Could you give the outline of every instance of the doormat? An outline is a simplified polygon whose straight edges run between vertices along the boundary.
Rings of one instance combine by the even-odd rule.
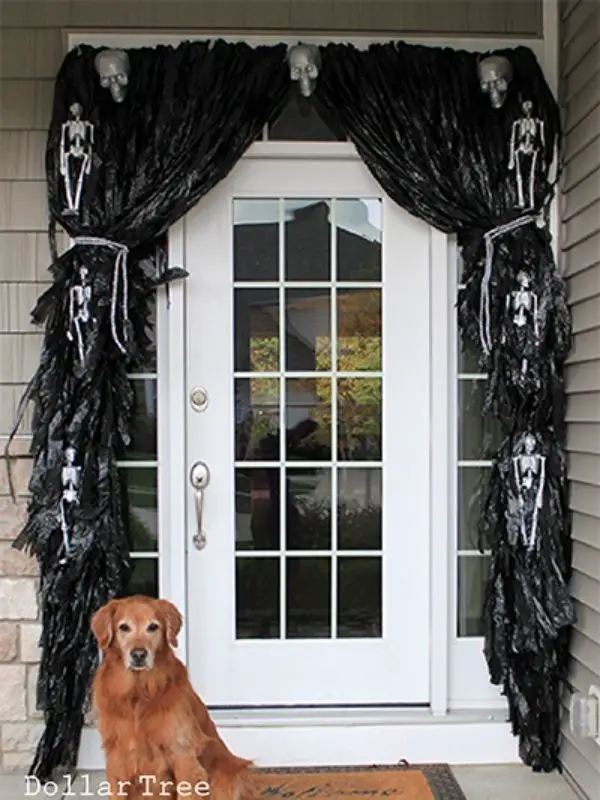
[[[381,798],[399,798],[403,800],[467,800],[447,764],[435,764],[411,765],[404,761],[394,765],[343,767],[259,768],[253,771],[253,785],[256,797],[261,796],[267,800],[329,800],[333,798],[348,799],[368,798],[374,800]]]

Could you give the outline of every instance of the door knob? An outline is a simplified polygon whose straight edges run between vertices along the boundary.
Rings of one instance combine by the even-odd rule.
[[[194,490],[195,496],[196,522],[196,530],[192,538],[192,542],[199,551],[206,546],[207,538],[202,526],[203,512],[204,493],[210,482],[210,471],[208,466],[205,462],[197,461],[192,466],[190,470],[190,482]]]

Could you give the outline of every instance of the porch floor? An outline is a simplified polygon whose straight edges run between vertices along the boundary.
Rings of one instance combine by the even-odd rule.
[[[574,800],[577,796],[566,783],[563,777],[557,774],[545,775],[534,774],[521,765],[504,765],[500,766],[463,766],[452,768],[468,800],[506,800],[509,796],[521,800]],[[25,796],[24,778],[22,774],[0,774],[0,800],[13,800]],[[72,792],[62,796],[66,799],[98,797],[94,789],[103,778],[102,773],[93,773],[85,786],[80,778],[74,783]],[[48,795],[41,790],[35,795],[35,788],[31,788],[29,796],[44,798]],[[56,800],[61,800],[61,795],[55,794]]]

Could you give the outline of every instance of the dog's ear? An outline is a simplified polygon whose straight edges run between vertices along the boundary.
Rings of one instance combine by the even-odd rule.
[[[96,611],[91,620],[91,629],[97,641],[100,648],[104,651],[109,646],[113,638],[113,619],[117,604],[117,600],[112,600]]]
[[[174,604],[164,599],[161,599],[156,601],[160,613],[163,619],[165,625],[167,642],[172,648],[177,648],[178,642],[177,638],[183,623],[183,619],[181,614]]]

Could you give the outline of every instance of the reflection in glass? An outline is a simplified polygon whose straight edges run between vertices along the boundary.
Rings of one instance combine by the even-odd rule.
[[[301,371],[308,372],[331,369],[331,306],[329,289],[292,289],[286,291],[286,370],[291,371]]]
[[[272,372],[279,370],[279,294],[277,289],[237,289],[234,294],[235,371]]]
[[[279,279],[279,203],[277,199],[234,199],[233,204],[234,230],[234,281],[274,281]]]
[[[457,344],[458,362],[458,372],[464,374],[480,374],[481,370],[479,362],[480,351],[468,339],[463,340],[459,331]]]
[[[236,421],[235,438],[235,460],[271,461],[279,459],[279,380],[269,378],[235,379],[235,417]]]
[[[352,378],[348,379],[338,379],[338,458],[345,461],[368,460],[380,460],[382,451],[381,443],[382,411],[381,393],[382,385],[381,379]]]
[[[153,552],[157,550],[158,534],[158,517],[157,472],[156,467],[121,467],[120,473],[129,506],[129,520],[133,551],[140,552]]]
[[[280,634],[280,563],[278,558],[252,558],[236,557],[236,639],[263,639],[278,638]]]
[[[331,514],[331,469],[298,469],[286,469],[287,502],[286,507],[286,546],[288,550],[327,550],[331,548],[332,519]]]
[[[382,208],[380,199],[335,199],[335,213],[337,244],[337,273],[336,277],[338,281],[381,281],[381,274]]]
[[[159,597],[159,564],[157,558],[139,558],[133,559],[133,570],[125,594],[127,596],[138,595],[143,595],[153,597]]]
[[[338,473],[338,548],[348,550],[380,549],[382,545],[382,468],[339,468]]]
[[[145,379],[133,378],[132,383],[135,395],[135,409],[132,420],[131,442],[124,454],[125,460],[157,460],[157,382],[155,378]]]
[[[286,456],[288,460],[321,461],[331,459],[331,379],[286,379]]]
[[[286,562],[286,602],[287,618],[286,622],[287,638],[327,638],[331,636],[331,559],[326,557],[287,557]]]
[[[280,473],[279,468],[261,468],[243,469],[237,468],[235,472],[236,512],[236,550],[280,550]]]
[[[382,367],[381,354],[382,337],[381,324],[381,289],[339,289],[337,293],[338,349],[338,370],[347,372],[366,371],[380,371]]]
[[[131,373],[155,373],[157,369],[156,352],[156,324],[157,320],[156,307],[156,296],[152,295],[148,300],[150,314],[148,324],[145,329],[146,334],[150,340],[147,349],[147,357],[143,362],[132,366]],[[154,278],[154,273],[149,277]]]
[[[462,460],[479,460],[489,458],[499,447],[501,440],[501,430],[497,421],[488,414],[483,415],[483,410],[485,391],[485,380],[459,380],[458,385],[458,457]]]
[[[476,637],[483,636],[485,631],[482,619],[486,584],[490,563],[490,558],[483,556],[473,555],[475,556],[458,556],[458,586],[457,631],[459,637]]]
[[[359,637],[380,638],[382,634],[382,563],[380,557],[339,557],[338,562],[338,605],[337,634],[338,638],[350,638]]]
[[[458,546],[460,550],[479,550],[478,535],[478,527],[481,514],[481,507],[484,493],[486,489],[490,473],[489,469],[466,466],[461,466],[458,470]]]
[[[337,135],[330,129],[317,113],[312,98],[306,98],[296,91],[295,85],[280,116],[272,125],[268,134],[268,139],[272,141],[344,141],[345,137],[341,133]]]
[[[331,277],[331,243],[328,202],[324,200],[297,200],[285,200],[285,281],[329,281]]]

